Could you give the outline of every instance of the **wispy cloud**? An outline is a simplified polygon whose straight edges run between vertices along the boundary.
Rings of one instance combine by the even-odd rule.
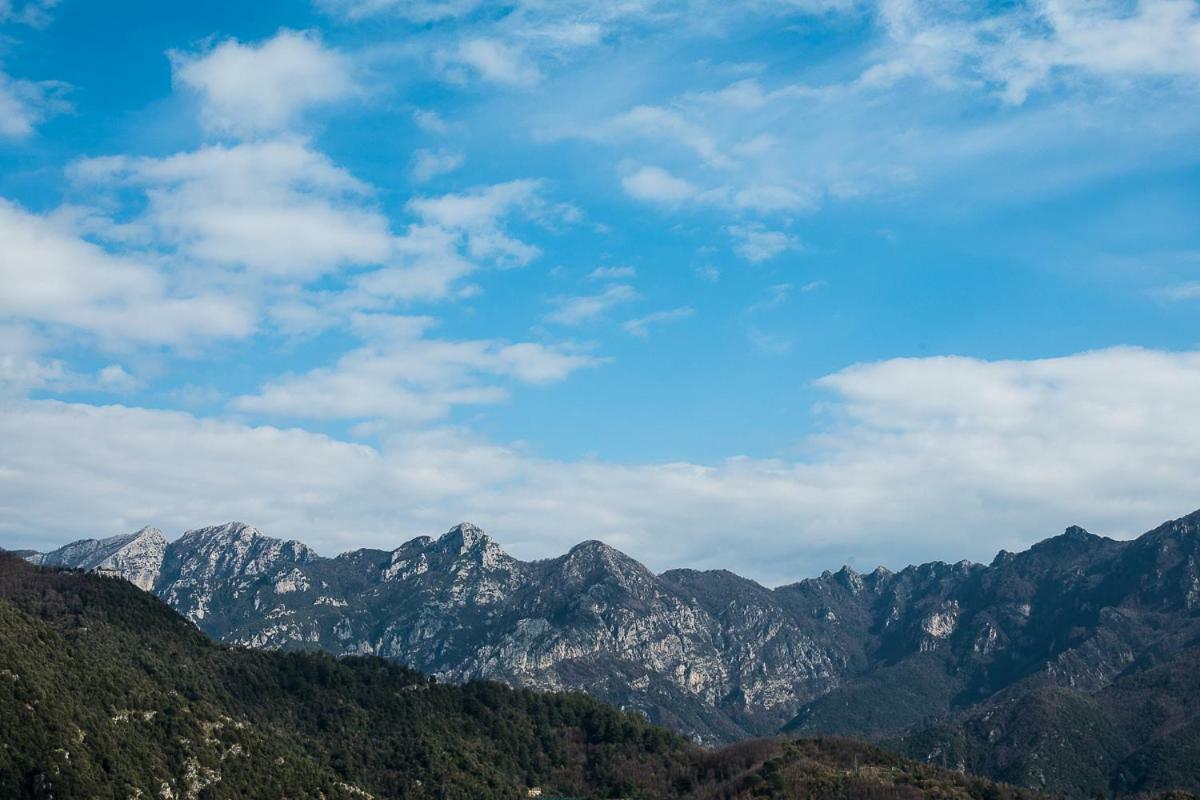
[[[41,122],[52,116],[70,110],[70,105],[65,98],[70,88],[64,83],[55,81],[31,81],[14,78],[0,70],[0,137],[19,139],[29,136]]]
[[[384,419],[409,423],[427,422],[446,416],[454,406],[498,403],[508,398],[508,391],[493,381],[502,377],[529,384],[545,384],[561,381],[573,371],[601,363],[600,359],[565,348],[529,342],[512,343],[488,340],[457,341],[427,338],[424,331],[433,323],[428,318],[362,314],[353,318],[354,327],[371,342],[342,355],[335,365],[271,380],[258,393],[235,398],[233,408],[242,411],[296,418]]]
[[[651,327],[681,321],[694,315],[694,309],[690,307],[681,307],[673,309],[659,311],[637,318],[628,320],[622,324],[622,328],[627,334],[642,338],[648,337]]]
[[[767,355],[780,356],[785,355],[793,349],[794,343],[791,339],[768,332],[756,327],[751,327],[746,332],[747,340],[754,349]]]
[[[1194,281],[1175,284],[1157,289],[1153,291],[1154,296],[1169,302],[1180,302],[1194,300],[1200,300],[1200,281]]]
[[[747,314],[753,314],[774,309],[786,304],[790,298],[795,287],[789,283],[783,283],[770,286],[768,292],[768,297],[764,300],[754,303],[747,308]]]
[[[640,297],[632,286],[624,284],[614,284],[595,294],[554,297],[553,304],[557,307],[546,317],[548,321],[564,325],[578,325],[595,319],[602,316],[615,307],[635,301]]]
[[[593,280],[619,280],[630,279],[636,276],[636,268],[629,266],[612,266],[608,267],[599,267],[591,271],[587,277]]]
[[[748,261],[756,263],[772,259],[787,251],[799,249],[800,243],[798,238],[783,231],[771,230],[755,225],[737,225],[729,227],[728,231],[734,238],[736,242],[734,249],[737,254]]]

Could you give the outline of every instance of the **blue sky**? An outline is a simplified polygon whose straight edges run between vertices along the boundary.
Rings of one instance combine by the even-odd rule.
[[[0,545],[40,547],[157,524],[170,534],[236,517],[331,553],[357,546],[388,546],[471,518],[520,557],[550,556],[582,538],[602,538],[657,567],[729,567],[774,583],[830,567],[993,556],[1076,522],[1121,537],[1200,506],[1200,332],[1200,5],[1193,0],[986,3],[831,0],[540,2],[352,0],[174,4],[0,1],[0,435]]]

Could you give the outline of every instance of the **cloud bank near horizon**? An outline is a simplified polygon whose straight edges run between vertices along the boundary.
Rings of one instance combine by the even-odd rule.
[[[725,568],[773,585],[849,563],[861,569],[927,560],[990,559],[998,548],[1020,549],[1074,522],[1117,538],[1135,535],[1200,503],[1200,423],[1190,411],[1200,386],[1200,354],[1116,348],[1053,359],[993,362],[957,357],[899,359],[850,367],[818,381],[832,396],[822,409],[827,429],[803,442],[796,460],[731,458],[717,464],[667,463],[637,465],[544,459],[520,446],[491,443],[462,429],[442,428],[396,435],[377,448],[304,431],[200,419],[186,413],[29,400],[5,409],[0,425],[7,452],[0,460],[0,505],[7,510],[0,534],[10,544],[48,549],[76,537],[101,537],[153,524],[172,532],[238,518],[276,537],[300,539],[328,555],[366,545],[389,549],[414,536],[437,533],[464,519],[481,525],[516,556],[527,558],[553,557],[584,539],[602,539],[659,570],[675,567]]]

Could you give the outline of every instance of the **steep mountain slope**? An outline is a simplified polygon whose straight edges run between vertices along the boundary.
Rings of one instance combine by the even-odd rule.
[[[25,555],[30,561],[46,566],[64,566],[117,575],[126,579],[143,589],[152,590],[161,572],[168,543],[159,529],[146,527],[136,533],[116,536],[100,540],[91,539],[78,541],[45,555],[35,554]]]
[[[1200,524],[1199,511],[1127,543],[1106,539],[1074,527],[1019,554],[1001,552],[990,565],[935,563],[861,575],[848,568],[772,590],[727,572],[676,570],[656,576],[628,557],[598,542],[585,542],[559,558],[527,563],[511,558],[474,526],[460,525],[438,539],[418,538],[392,551],[363,550],[323,559],[299,543],[274,540],[240,523],[190,532],[167,548],[153,590],[216,639],[261,647],[381,655],[458,683],[480,677],[541,689],[580,689],[709,743],[779,731],[864,736],[937,763],[970,768],[1030,785],[1073,791],[1124,791],[1179,783],[1200,789],[1200,770],[1162,784],[1151,766],[1176,763],[1190,752],[1198,724],[1192,710],[1132,713],[1124,688],[1200,644]],[[1171,690],[1141,689],[1139,696],[1160,704],[1171,701]],[[1175,689],[1193,672],[1177,666]],[[990,747],[1006,737],[1022,746]],[[1144,719],[1160,719],[1156,728],[1138,727]]]
[[[8,798],[142,797],[171,798],[520,798],[535,786],[547,796],[677,798],[946,798],[1033,798],[1032,794],[904,760],[864,745],[830,740],[750,742],[725,751],[704,751],[632,714],[623,714],[582,695],[541,695],[486,682],[447,687],[383,659],[253,651],[214,645],[158,600],[120,580],[35,567],[0,553],[0,796]]]
[[[1018,555],[1002,553],[989,568],[971,570],[968,578],[936,590],[926,589],[924,605],[908,623],[935,639],[925,652],[888,660],[803,708],[788,730],[798,732],[842,732],[875,738],[896,737],[891,745],[909,754],[1033,786],[1079,794],[1180,786],[1200,790],[1200,770],[1179,768],[1180,763],[1200,764],[1200,670],[1200,514],[1192,514],[1125,544],[1100,538],[1075,527]]]

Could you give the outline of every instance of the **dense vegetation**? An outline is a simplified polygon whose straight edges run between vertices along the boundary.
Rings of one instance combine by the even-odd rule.
[[[676,735],[578,694],[537,694],[487,683],[447,687],[382,659],[252,651],[215,645],[158,600],[119,579],[37,568],[0,553],[0,797],[345,798],[517,798],[540,786],[544,797],[815,798],[1019,798],[1032,794],[908,761],[867,746],[840,740],[761,740],[713,752],[697,748]]]

